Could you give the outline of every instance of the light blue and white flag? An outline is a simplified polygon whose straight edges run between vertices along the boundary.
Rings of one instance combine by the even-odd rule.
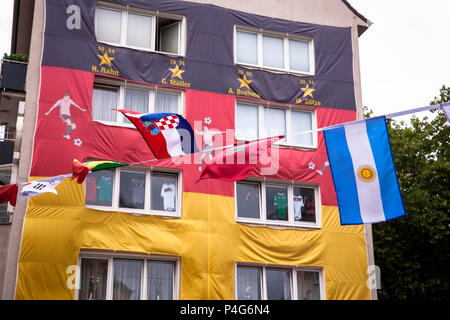
[[[382,116],[361,121],[345,124],[336,128],[324,130],[325,141],[333,179],[337,196],[341,222],[341,225],[373,223],[385,221],[405,215],[403,203],[390,147],[385,117]]]
[[[448,104],[441,104],[441,108],[444,113],[444,114],[446,117],[448,122],[450,123],[450,105]]]

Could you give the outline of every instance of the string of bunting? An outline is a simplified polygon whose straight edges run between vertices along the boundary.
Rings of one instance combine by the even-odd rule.
[[[153,114],[141,114],[128,110],[116,110],[123,113],[138,129],[155,155],[155,159],[148,160],[131,163],[122,163],[114,161],[90,161],[82,163],[76,159],[73,160],[72,173],[64,174],[34,181],[0,186],[0,203],[8,202],[15,207],[18,194],[22,200],[47,192],[57,194],[55,187],[66,178],[76,179],[78,184],[82,184],[89,173],[97,171],[119,167],[148,163],[169,158],[175,158],[194,153],[205,153],[225,149],[219,156],[230,155],[229,149],[234,147],[236,152],[240,150],[245,151],[247,146],[264,141],[264,149],[284,136],[274,137],[245,142],[242,149],[240,144],[236,150],[236,144],[202,150],[197,150],[192,129],[187,121],[181,116],[177,114],[170,114],[160,119],[152,118]],[[293,135],[309,134],[315,132],[324,131],[327,150],[340,209],[352,207],[354,203],[359,203],[355,219],[355,209],[349,215],[353,217],[347,221],[342,221],[343,216],[341,211],[341,224],[349,224],[370,223],[388,220],[404,214],[404,208],[395,208],[396,216],[390,217],[388,212],[383,213],[383,217],[364,216],[364,201],[345,196],[341,198],[339,188],[346,190],[353,188],[358,188],[358,180],[351,187],[347,183],[350,177],[361,175],[361,181],[368,182],[375,174],[373,167],[379,168],[376,163],[376,152],[367,152],[372,156],[368,160],[364,158],[366,162],[374,164],[372,166],[368,165],[355,174],[352,168],[358,168],[356,163],[350,164],[346,171],[335,173],[334,167],[343,167],[342,163],[336,164],[335,158],[339,150],[334,145],[342,145],[342,138],[337,138],[343,131],[347,135],[344,139],[345,144],[349,148],[345,152],[353,152],[351,161],[360,157],[363,152],[351,150],[352,137],[361,136],[360,130],[368,130],[372,127],[376,127],[376,123],[385,123],[386,119],[440,108],[450,123],[450,102],[432,105],[388,114],[368,119],[352,121],[335,125],[294,133]],[[191,146],[187,149],[181,144],[171,149],[167,148],[164,154],[160,155],[154,152],[156,143],[154,136],[168,128],[174,129],[181,125],[181,129],[188,129],[192,134]],[[220,179],[221,174],[217,175],[217,172],[223,171],[225,167],[209,168],[207,164],[199,180],[211,178]],[[234,181],[244,179],[250,172],[247,167],[236,170],[234,176],[228,172],[226,181]],[[378,204],[368,203],[370,211],[382,211],[384,203],[382,198]],[[398,185],[395,169],[392,164],[391,174],[397,184],[391,182],[390,185]],[[357,149],[361,149],[366,141],[357,141]],[[378,188],[384,187],[387,183],[380,181]],[[383,134],[387,135],[387,129],[383,128]],[[170,141],[166,141],[167,145],[175,145]],[[390,147],[384,152],[390,152]],[[23,187],[19,194],[19,187]],[[348,134],[353,131],[353,135]],[[342,180],[347,182],[342,184]]]

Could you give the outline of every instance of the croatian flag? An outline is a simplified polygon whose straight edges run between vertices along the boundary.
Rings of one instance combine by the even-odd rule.
[[[192,153],[198,152],[193,131],[188,121],[178,114],[172,113],[154,113],[146,114],[124,109],[118,110],[129,119],[136,127],[142,135],[155,156],[158,159],[180,156]]]
[[[405,212],[391,151],[385,117],[383,116],[344,125],[333,129],[324,130],[324,134],[329,161],[338,201],[341,223],[343,225],[373,223],[385,221],[403,216]]]

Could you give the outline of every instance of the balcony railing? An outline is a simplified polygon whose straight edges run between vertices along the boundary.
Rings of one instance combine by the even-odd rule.
[[[21,62],[9,60],[2,60],[1,75],[1,82],[0,84],[1,90],[9,90],[23,92],[25,91],[25,87],[27,68],[28,64],[24,62]]]
[[[14,147],[15,139],[15,132],[10,130],[6,132],[1,130],[3,129],[0,126],[0,165],[9,164],[13,162]]]

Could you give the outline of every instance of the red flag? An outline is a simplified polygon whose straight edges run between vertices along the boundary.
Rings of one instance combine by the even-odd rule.
[[[16,205],[17,196],[18,192],[18,185],[16,184],[10,184],[6,185],[0,186],[0,203],[4,203],[9,201],[12,206]]]
[[[77,178],[77,182],[78,184],[82,184],[90,171],[90,170],[87,166],[80,162],[76,159],[73,160],[72,171],[72,180],[75,178]]]
[[[268,138],[247,142],[243,144],[228,148],[214,156],[211,163],[206,165],[200,176],[199,180],[210,179],[215,179],[225,181],[232,181],[243,180],[249,176],[254,166],[259,163],[260,157],[273,143],[285,137],[283,136],[276,136]]]

